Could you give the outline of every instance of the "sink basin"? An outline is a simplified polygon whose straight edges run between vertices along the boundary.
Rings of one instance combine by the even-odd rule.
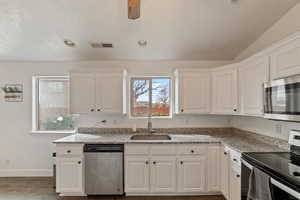
[[[168,135],[134,135],[129,139],[134,140],[171,140],[171,137]]]

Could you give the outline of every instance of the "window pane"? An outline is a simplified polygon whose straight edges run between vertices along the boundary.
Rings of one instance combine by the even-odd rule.
[[[132,82],[132,116],[141,117],[143,117],[148,116],[149,108],[149,80],[143,80],[133,79]]]
[[[38,111],[39,109],[38,118],[38,126],[39,130],[74,130],[72,117],[69,114],[69,81],[66,79],[39,79],[39,98]]]
[[[163,78],[161,79],[152,79],[152,108],[151,113],[152,111],[152,116],[169,116],[170,114],[170,79]]]

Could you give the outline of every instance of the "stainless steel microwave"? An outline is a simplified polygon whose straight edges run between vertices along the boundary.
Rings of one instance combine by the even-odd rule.
[[[264,117],[270,119],[276,120],[293,121],[300,122],[300,75],[286,78],[273,81],[264,84]]]

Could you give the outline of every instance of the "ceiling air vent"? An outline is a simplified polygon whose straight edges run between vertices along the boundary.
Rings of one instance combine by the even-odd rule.
[[[113,44],[111,43],[104,43],[90,42],[91,47],[94,48],[113,48]]]

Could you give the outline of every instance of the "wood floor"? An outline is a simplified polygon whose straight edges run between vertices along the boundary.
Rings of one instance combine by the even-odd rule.
[[[0,178],[0,200],[99,200],[97,199],[104,200],[224,200],[222,197],[218,196],[189,197],[117,197],[113,198],[99,197],[58,197],[55,192],[53,188],[53,183],[52,179],[48,178]]]

